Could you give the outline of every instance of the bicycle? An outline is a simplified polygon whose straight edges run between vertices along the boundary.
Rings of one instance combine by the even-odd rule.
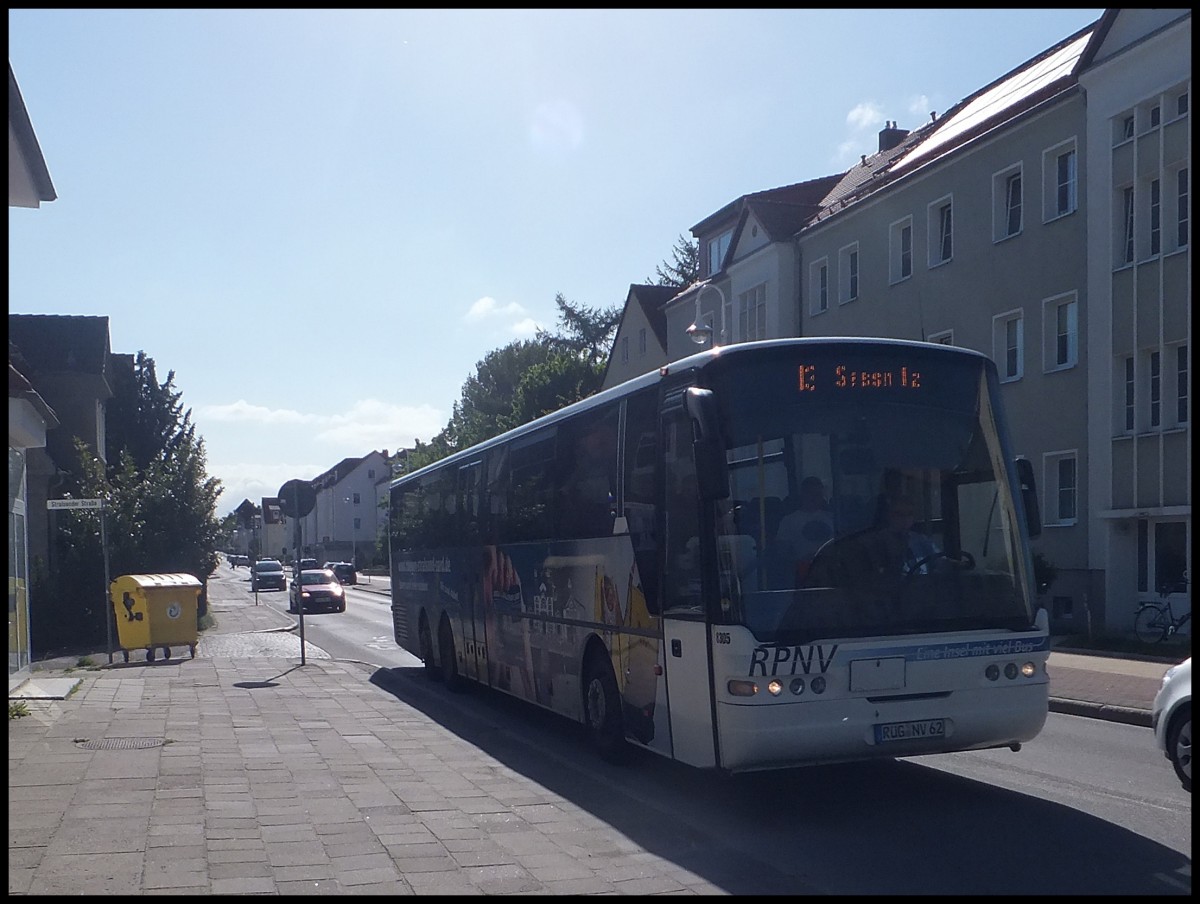
[[[1174,635],[1190,620],[1191,610],[1177,617],[1173,611],[1170,595],[1176,592],[1186,592],[1188,582],[1184,581],[1173,585],[1164,585],[1159,589],[1160,603],[1146,602],[1141,604],[1136,611],[1134,621],[1134,630],[1139,641],[1149,644],[1159,643]]]

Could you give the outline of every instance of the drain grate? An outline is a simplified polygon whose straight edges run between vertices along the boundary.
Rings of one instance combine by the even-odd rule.
[[[82,748],[90,750],[123,750],[148,749],[165,745],[167,739],[161,738],[149,738],[127,737],[128,738],[92,739],[77,739],[75,743]]]

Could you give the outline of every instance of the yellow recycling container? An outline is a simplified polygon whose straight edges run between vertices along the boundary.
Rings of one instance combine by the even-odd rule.
[[[167,574],[137,574],[120,576],[110,583],[110,594],[116,619],[119,645],[128,663],[131,650],[146,649],[148,661],[154,661],[156,648],[162,648],[166,659],[171,658],[171,646],[187,645],[194,659],[198,635],[198,603],[202,585],[194,575],[183,573]]]

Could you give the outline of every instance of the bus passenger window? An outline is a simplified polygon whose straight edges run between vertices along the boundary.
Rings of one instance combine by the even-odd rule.
[[[561,429],[558,446],[559,494],[560,536],[565,539],[579,539],[612,536],[616,501],[617,424],[618,410],[615,405],[606,409],[582,415],[577,422]]]

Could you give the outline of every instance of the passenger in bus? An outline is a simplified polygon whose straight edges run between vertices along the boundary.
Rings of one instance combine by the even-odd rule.
[[[803,586],[811,561],[821,547],[833,537],[834,527],[823,482],[818,476],[808,476],[801,482],[798,508],[782,517],[769,551],[768,560],[772,576],[772,587]]]

